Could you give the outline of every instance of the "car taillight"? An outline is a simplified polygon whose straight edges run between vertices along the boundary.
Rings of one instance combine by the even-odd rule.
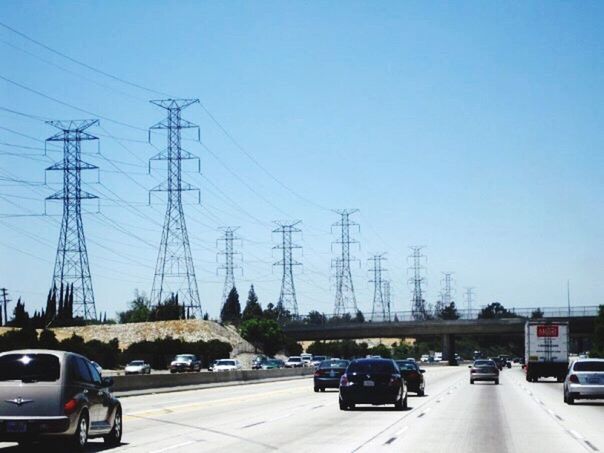
[[[570,374],[569,381],[572,383],[578,384],[579,382],[578,376],[573,374],[571,376]]]
[[[390,385],[390,386],[398,384],[399,376],[397,375],[392,375],[389,381],[388,385]]]
[[[65,403],[64,408],[64,413],[68,415],[72,413],[76,410],[77,406],[77,401],[74,399],[70,399],[69,401]]]
[[[346,374],[343,374],[340,379],[340,386],[342,387],[346,387],[352,385],[352,382],[348,381],[347,376]]]
[[[321,372],[319,371],[315,371],[314,375],[315,377],[319,377],[321,374]]]
[[[476,373],[478,370],[474,368],[472,368],[471,371],[471,373]]]

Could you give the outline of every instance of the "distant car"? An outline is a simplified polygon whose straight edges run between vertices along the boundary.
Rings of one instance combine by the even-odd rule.
[[[183,372],[188,371],[201,371],[201,362],[195,355],[189,354],[178,354],[175,358],[171,363],[169,368],[171,373]]]
[[[115,447],[120,444],[122,436],[122,410],[120,402],[111,394],[109,389],[113,384],[112,378],[102,378],[92,363],[81,355],[62,351],[31,349],[5,352],[0,354],[0,399],[1,403],[0,416],[0,442],[17,442],[24,447],[37,440],[66,440],[70,446],[60,451],[80,451],[84,449],[89,438],[102,436],[108,446]],[[34,451],[52,450],[41,448]]]
[[[285,368],[301,368],[304,366],[304,362],[300,356],[292,356],[288,358],[288,359],[285,363]]]
[[[564,402],[571,405],[578,399],[604,399],[604,359],[578,359],[571,364],[567,375],[564,381]]]
[[[254,369],[260,369],[262,368],[262,364],[269,360],[269,358],[267,356],[261,355],[259,356],[258,356],[253,360],[251,368]]]
[[[126,375],[139,374],[151,374],[151,366],[143,360],[136,360],[129,362],[126,366],[124,370]]]
[[[319,364],[314,374],[314,392],[325,391],[326,388],[339,388],[340,379],[346,370],[349,363],[347,360],[325,360]]]
[[[494,362],[496,366],[499,371],[502,371],[505,363],[504,362],[503,360],[498,357],[495,357],[488,359]]]
[[[262,363],[261,369],[265,370],[272,369],[277,369],[284,368],[285,366],[284,362],[282,360],[278,359],[270,359]]]
[[[357,404],[369,404],[376,405],[393,404],[397,410],[407,409],[407,391],[404,379],[401,375],[399,369],[394,361],[390,359],[358,359],[351,362],[340,379],[339,392],[339,406],[341,410],[347,410],[354,409]]]
[[[409,357],[404,360],[416,362],[416,359],[412,357]]]
[[[415,392],[419,396],[424,396],[425,392],[425,380],[423,374],[426,370],[420,369],[415,360],[405,359],[407,360],[396,360],[397,365],[399,368],[400,372],[404,379],[407,387],[407,391]]]
[[[426,354],[422,355],[421,354],[420,361],[420,362],[425,363],[429,362],[430,356]]]
[[[311,363],[313,359],[313,355],[312,354],[304,353],[299,356],[302,358],[302,359],[304,366],[311,366]]]
[[[327,360],[327,357],[322,355],[316,355],[318,356],[313,356],[313,358],[310,364],[316,368],[324,361]]]
[[[97,370],[100,375],[102,375],[103,371],[102,367],[96,362],[94,361],[90,361]]]
[[[474,361],[473,365],[469,365],[470,371],[470,384],[473,384],[477,381],[492,381],[496,384],[499,384],[499,370],[496,363],[492,360],[488,359],[480,359]]]
[[[216,372],[225,371],[234,371],[242,369],[241,363],[236,359],[220,359],[215,362],[213,366],[212,371]]]

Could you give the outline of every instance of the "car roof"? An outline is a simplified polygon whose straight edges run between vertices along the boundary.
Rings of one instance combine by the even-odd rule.
[[[596,358],[580,358],[574,361],[573,360],[573,364],[579,362],[604,362],[604,359]]]
[[[0,355],[1,356],[12,354],[47,354],[54,355],[61,359],[62,359],[68,356],[75,356],[83,358],[89,360],[88,358],[79,354],[67,351],[46,349],[21,349],[17,350],[3,351]]]
[[[364,358],[360,359],[357,359],[353,360],[353,362],[358,363],[366,363],[385,362],[392,362],[392,359],[380,358]]]

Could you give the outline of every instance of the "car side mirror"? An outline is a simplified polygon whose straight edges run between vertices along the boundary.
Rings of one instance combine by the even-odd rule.
[[[108,388],[113,386],[114,382],[112,378],[110,377],[105,377],[107,378],[102,378],[101,385],[103,387],[104,387]]]
[[[468,368],[472,368],[472,366],[470,365],[468,365]]]
[[[424,369],[420,369],[420,371],[419,369],[420,373],[424,373],[427,371]]]

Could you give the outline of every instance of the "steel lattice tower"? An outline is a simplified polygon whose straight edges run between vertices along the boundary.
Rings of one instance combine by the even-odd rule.
[[[88,128],[99,124],[98,120],[73,120],[71,121],[50,121],[46,123],[61,131],[45,141],[47,142],[63,142],[63,160],[48,167],[46,171],[63,171],[63,189],[46,198],[46,200],[63,200],[63,210],[61,227],[53,275],[53,283],[57,288],[62,284],[73,285],[74,298],[73,303],[74,315],[88,319],[96,319],[95,299],[93,290],[81,213],[81,200],[98,199],[96,195],[83,191],[81,187],[81,171],[98,169],[98,167],[81,160],[81,141],[98,140],[98,138],[84,131]]]
[[[292,242],[292,237],[293,233],[298,233],[302,230],[296,227],[302,221],[297,221],[291,224],[284,224],[275,222],[278,226],[272,233],[281,233],[281,243],[273,248],[282,250],[282,259],[274,263],[274,265],[282,266],[282,284],[279,299],[279,303],[294,316],[297,317],[299,313],[293,275],[293,266],[297,266],[302,264],[293,259],[293,249],[299,249],[302,247]]]
[[[382,278],[382,273],[387,270],[382,267],[382,262],[386,259],[383,254],[376,254],[368,260],[372,262],[373,267],[368,270],[374,275],[368,282],[374,284],[374,292],[371,319],[373,321],[389,321],[389,313],[383,291],[385,283]]]
[[[223,291],[223,304],[225,301],[231,289],[236,288],[234,270],[235,269],[240,267],[234,263],[234,256],[238,254],[238,253],[234,251],[234,241],[240,239],[234,236],[234,232],[240,227],[224,227],[220,229],[225,233],[222,238],[217,240],[224,243],[224,248],[219,254],[224,256],[224,263],[217,269],[225,271],[225,279]]]
[[[388,321],[392,321],[392,300],[391,285],[391,281],[386,279],[382,281],[382,291],[385,305],[386,309],[386,316]]]
[[[199,126],[181,118],[181,111],[192,104],[199,103],[199,99],[167,99],[165,100],[153,100],[151,103],[167,110],[167,118],[151,127],[149,133],[149,141],[153,130],[167,130],[167,148],[150,159],[149,171],[153,160],[167,160],[167,180],[151,190],[151,192],[167,192],[167,207],[151,293],[151,304],[156,305],[173,294],[178,294],[180,303],[185,307],[187,312],[198,318],[202,318],[202,310],[182,203],[182,193],[186,191],[197,191],[199,196],[199,190],[188,183],[182,182],[182,160],[197,160],[199,169],[199,159],[181,147],[181,129],[196,128],[199,136]]]
[[[466,287],[465,290],[466,290],[465,295],[467,306],[467,319],[470,319],[472,315],[472,307],[474,296],[474,287]]]
[[[453,281],[452,277],[453,273],[451,272],[443,272],[443,278],[441,282],[442,286],[442,301],[445,306],[448,306],[453,300],[453,292],[452,285]]]
[[[350,267],[350,262],[356,259],[350,256],[350,245],[359,242],[350,238],[350,228],[355,226],[358,227],[358,224],[350,221],[350,215],[358,212],[358,209],[340,210],[334,211],[340,215],[340,221],[332,225],[332,232],[334,227],[339,227],[340,231],[340,239],[332,243],[341,245],[341,255],[332,262],[332,267],[336,268],[336,292],[334,312],[335,316],[341,316],[347,313],[354,315],[358,311]]]
[[[424,298],[423,287],[425,283],[425,278],[422,274],[425,269],[422,265],[422,260],[426,258],[421,252],[423,246],[411,246],[412,253],[409,257],[413,263],[409,269],[412,273],[412,276],[409,280],[409,284],[412,285],[412,305],[411,310],[413,319],[418,320],[424,320],[428,318],[428,315]]]

